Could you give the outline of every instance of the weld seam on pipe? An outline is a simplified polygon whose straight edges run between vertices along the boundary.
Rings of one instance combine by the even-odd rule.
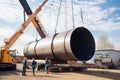
[[[27,49],[27,55],[29,59],[33,59],[29,56],[31,55],[28,53],[29,46]]]
[[[51,46],[51,50],[53,55],[56,60],[57,58],[55,55],[54,50],[53,52],[54,46],[53,42],[54,44],[54,40],[57,35],[58,34],[55,34],[52,39]]]
[[[27,48],[27,54],[29,59],[33,59],[32,58],[28,52],[28,50],[30,46]],[[28,44],[29,45],[35,41],[33,41]]]
[[[38,58],[36,51],[36,47],[38,43],[38,40],[36,40],[36,43],[34,49],[36,59],[37,58]]]
[[[68,53],[65,45],[65,42],[67,35],[71,30],[67,31],[67,32],[64,38],[64,48],[65,52],[69,58],[71,58]]]

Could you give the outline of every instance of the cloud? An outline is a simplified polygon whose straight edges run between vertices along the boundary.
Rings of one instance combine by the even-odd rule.
[[[16,49],[20,50],[18,51],[20,54],[21,55],[23,51],[23,48],[30,42],[35,40],[36,39],[32,36],[25,34],[24,35],[22,34],[14,43],[11,47],[10,49]],[[11,38],[11,37],[16,31],[8,26],[4,26],[1,28],[0,26],[0,38],[1,36],[0,41],[0,46],[3,46],[4,44],[4,39],[8,39]]]
[[[116,18],[112,18],[110,17],[113,13],[119,9],[120,8],[110,7],[105,9],[100,6],[102,4],[108,3],[107,2],[107,0],[89,0],[91,1],[85,0],[74,0],[74,13],[75,26],[83,26],[83,25],[87,27],[88,25],[88,28],[93,30],[96,31],[102,31],[103,26],[105,27],[104,31],[107,30],[107,31],[110,30],[110,31],[120,28],[118,27],[114,27],[114,25],[120,25],[119,24],[119,22],[116,24],[115,23],[114,21],[118,19]],[[45,5],[50,7],[46,9],[42,9],[44,10],[38,15],[42,15],[40,17],[43,22],[45,26],[48,26],[48,22],[50,26],[51,25],[53,29],[54,29],[56,22],[57,16],[59,5],[60,2],[55,0],[52,6],[48,5],[50,4]],[[65,8],[64,2],[63,0],[60,14],[59,22],[57,23],[59,24],[58,31],[60,31],[60,28],[63,32],[64,30],[65,21],[65,16],[64,12],[65,12],[64,6]],[[67,4],[67,27],[71,29],[73,27],[72,16],[71,1],[68,1]],[[84,22],[82,24],[81,17],[81,8],[83,12],[83,18]],[[113,21],[108,21],[111,20]],[[52,23],[49,23],[50,22]]]
[[[0,27],[0,38],[1,36],[0,41],[4,41],[5,37],[6,39],[10,37],[7,36],[11,36],[15,31],[9,27],[7,26],[4,26]]]
[[[0,19],[4,20],[5,22],[9,22],[9,23],[22,19],[21,17],[23,13],[22,12],[22,6],[21,8],[20,4],[18,0],[1,0],[0,3]]]
[[[82,26],[84,26],[90,30],[95,31],[102,31],[106,32],[115,30],[120,29],[119,24],[120,26],[120,21],[119,23],[120,18],[118,14],[115,14],[113,13],[119,10],[120,10],[120,8],[113,7],[105,8],[105,9],[102,7],[100,6],[108,2],[107,0],[74,0],[74,9],[75,27]],[[1,46],[4,42],[3,43],[5,37],[9,38],[16,30],[15,26],[20,26],[22,24],[23,20],[23,9],[21,5],[18,0],[1,0],[0,3],[0,38],[0,44]],[[47,33],[51,36],[55,33],[54,32],[56,24],[57,17],[59,5],[59,0],[49,0],[47,4],[45,4],[38,16],[41,20]],[[35,40],[35,36],[33,36],[33,30],[31,30],[33,26],[34,25],[29,25],[29,27],[24,31],[26,32],[19,37],[19,38],[15,43],[12,48],[17,48],[21,51],[19,52],[22,53],[22,50],[25,45],[29,42],[33,40]],[[61,32],[65,31],[65,16],[64,11],[65,13],[65,7],[64,0],[63,0],[61,9],[60,16],[57,28],[57,32]],[[73,28],[72,13],[71,5],[71,1],[67,0],[67,28],[68,30]],[[40,5],[43,0],[27,0],[30,6],[33,11],[34,12],[39,5]],[[81,21],[81,8],[83,12],[83,18],[84,22]],[[15,24],[16,25],[12,27],[11,28],[11,24]]]
[[[10,38],[17,30],[16,26],[17,28],[18,26],[18,30],[21,25],[23,21],[23,9],[20,4],[18,0],[2,0],[4,1],[0,1],[0,38],[1,36],[0,41],[0,46],[3,46],[4,44],[4,39],[6,38]],[[33,25],[29,25],[27,29],[26,28],[25,33],[20,36],[14,43],[11,47],[10,49],[18,49],[19,53],[20,51],[20,55],[22,54],[23,56],[23,49],[25,46],[26,45],[30,42],[34,40],[35,40],[35,36],[32,35],[35,35],[32,29],[33,29]],[[32,34],[31,32],[32,30]]]

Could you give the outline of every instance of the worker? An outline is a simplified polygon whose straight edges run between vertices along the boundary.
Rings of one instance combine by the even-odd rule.
[[[22,71],[22,76],[26,76],[26,72],[27,64],[27,58],[24,58]]]
[[[34,77],[35,75],[35,69],[37,65],[37,63],[33,57],[32,59],[32,72]]]
[[[46,57],[45,64],[45,68],[47,75],[49,73],[49,69],[50,63],[48,59]]]

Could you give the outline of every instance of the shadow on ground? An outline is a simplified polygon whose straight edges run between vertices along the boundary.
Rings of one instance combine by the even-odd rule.
[[[0,76],[4,76],[13,75],[14,74],[15,75],[19,75],[19,72],[15,71],[0,71]]]
[[[46,75],[36,75],[33,77],[42,77],[53,78],[61,78],[59,77],[52,76]],[[32,77],[34,76],[30,76],[28,77]]]
[[[75,73],[89,75],[98,77],[102,77],[114,80],[120,80],[120,73],[115,72],[111,72],[107,70],[102,69],[104,70],[102,71],[89,70],[81,72],[75,72]]]

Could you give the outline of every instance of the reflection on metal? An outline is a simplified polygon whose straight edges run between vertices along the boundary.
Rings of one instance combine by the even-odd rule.
[[[34,58],[39,59],[45,59],[46,57],[51,60],[59,60],[63,61],[72,60],[77,60],[86,61],[92,58],[94,54],[95,50],[95,44],[94,39],[92,35],[86,28],[82,27],[78,27],[78,28],[71,30],[61,33],[57,34],[52,37],[45,38],[37,41],[34,41],[30,43],[25,47],[24,51],[25,57],[29,58],[30,59],[34,57]]]

